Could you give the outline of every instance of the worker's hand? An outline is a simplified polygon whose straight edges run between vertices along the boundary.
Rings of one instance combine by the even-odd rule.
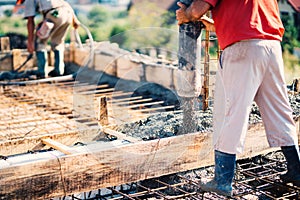
[[[206,30],[210,31],[215,32],[215,28],[213,19],[210,18],[205,15],[203,15],[200,19],[205,26],[206,28]]]
[[[35,52],[35,47],[34,42],[32,42],[28,41],[27,48],[28,52],[31,54],[33,54],[34,50]]]
[[[181,2],[177,2],[177,4],[180,8],[177,10],[176,11],[176,18],[178,21],[178,25],[190,22],[190,20],[187,15],[186,12],[187,7],[182,3]]]

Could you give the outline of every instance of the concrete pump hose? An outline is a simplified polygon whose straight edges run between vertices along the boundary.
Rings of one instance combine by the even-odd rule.
[[[81,41],[80,36],[77,29],[74,29],[73,33],[75,37],[76,42],[77,42],[80,49],[83,49],[83,46]]]
[[[94,52],[95,50],[94,45],[94,41],[91,33],[87,27],[83,24],[79,25],[83,28],[88,36],[89,40],[90,48],[90,53],[88,63],[92,61],[93,61],[94,57]]]

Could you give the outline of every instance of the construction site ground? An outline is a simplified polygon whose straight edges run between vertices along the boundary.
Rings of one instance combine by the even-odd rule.
[[[169,64],[157,64],[144,55],[130,54],[114,47],[108,48],[115,50],[104,53],[108,44],[101,44],[105,49],[98,49],[93,60],[93,67],[79,67],[87,64],[83,49],[67,52],[72,62],[67,69],[70,74],[80,71],[75,78],[63,79],[58,78],[39,80],[20,79],[9,82],[1,82],[0,97],[0,199],[201,199],[226,199],[213,193],[203,192],[199,186],[199,181],[204,182],[213,177],[212,114],[211,108],[202,112],[200,104],[197,113],[197,132],[186,134],[181,134],[182,116],[180,100],[174,91],[178,85],[176,77],[177,69]],[[257,106],[253,105],[244,151],[238,158],[237,169],[234,184],[234,199],[299,199],[299,188],[280,182],[279,175],[286,172],[286,163],[279,149],[270,149],[265,134]],[[290,99],[299,136],[300,97],[298,92],[290,91]],[[154,77],[162,77],[156,83]]]

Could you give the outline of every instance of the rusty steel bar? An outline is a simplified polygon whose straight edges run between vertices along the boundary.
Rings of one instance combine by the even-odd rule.
[[[280,182],[276,181],[279,174],[284,173],[280,171],[283,160],[265,159],[262,163],[258,164],[256,160],[244,161],[238,161],[239,166],[236,173],[245,175],[242,179],[238,179],[234,181],[233,187],[235,191],[234,195],[231,199],[238,200],[259,199],[261,198],[273,200],[290,199],[299,199],[300,195],[300,188],[293,186],[284,184]],[[151,199],[157,198],[162,199],[186,199],[190,200],[195,199],[200,199],[204,200],[213,199],[227,199],[212,192],[202,192],[199,184],[198,175],[195,171],[202,169],[197,169],[193,171],[196,177],[190,175],[186,176],[184,172],[177,174],[173,174],[169,176],[164,176],[163,180],[160,178],[156,178],[145,182],[131,183],[130,189],[121,191],[114,188],[114,194],[111,194],[111,198],[107,196],[98,196],[99,198],[110,199]],[[256,185],[251,185],[254,181]],[[280,168],[278,172],[277,166]],[[120,196],[113,195],[115,194]]]
[[[204,79],[202,88],[203,88],[202,106],[202,110],[207,110],[208,106],[209,90],[209,76],[210,72],[209,65],[210,60],[209,47],[210,39],[209,41],[210,33],[206,28],[205,35],[205,46],[204,69]]]

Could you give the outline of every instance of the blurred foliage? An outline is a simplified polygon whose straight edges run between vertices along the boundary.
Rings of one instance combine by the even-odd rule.
[[[11,17],[13,13],[11,12],[13,11],[8,9],[4,11],[4,15],[9,18]]]
[[[111,16],[110,12],[109,12],[104,8],[100,6],[93,6],[93,8],[89,11],[88,16],[89,22],[88,26],[91,27],[99,27],[104,23],[105,23],[109,22],[112,16]]]
[[[129,50],[139,50],[142,48],[146,48],[150,47],[159,48],[164,47],[171,48],[176,50],[177,46],[177,36],[178,28],[176,23],[175,25],[175,13],[170,13],[165,10],[158,8],[156,4],[149,2],[143,2],[130,9],[130,11],[116,11],[108,10],[99,5],[92,8],[87,15],[79,15],[78,17],[83,24],[87,25],[95,41],[109,41],[117,43],[123,48]],[[83,41],[87,38],[87,34],[82,30],[78,30]]]
[[[299,35],[298,29],[295,26],[293,21],[290,17],[289,15],[283,15],[281,18],[285,28],[285,31],[282,42],[283,50],[284,51],[288,51],[291,55],[294,51],[294,47],[300,47],[299,42],[297,39]]]
[[[123,46],[126,40],[126,35],[124,34],[128,29],[128,25],[123,25],[117,24],[115,25],[114,25],[110,33],[109,38],[110,38],[110,42],[120,44],[118,45]]]
[[[120,47],[128,50],[149,53],[150,49],[154,49],[159,52],[166,52],[172,57],[176,59],[178,46],[178,26],[175,19],[175,13],[171,13],[158,7],[155,3],[145,2],[138,4],[138,3],[128,11],[124,10],[120,11],[112,9],[108,9],[99,4],[95,5],[87,12],[77,13],[81,23],[88,27],[89,30],[95,41],[109,41],[120,44]],[[285,33],[283,38],[282,45],[284,52],[284,60],[288,74],[293,74],[290,76],[300,76],[299,63],[299,59],[291,54],[293,53],[294,47],[300,47],[298,39],[299,33],[290,17],[282,16],[282,20],[285,27]],[[5,35],[12,32],[19,34],[27,35],[26,22],[21,15],[11,15],[11,11],[5,11],[5,15],[0,18],[0,35]],[[210,52],[211,58],[217,58],[217,41],[213,40],[210,44]],[[88,38],[87,32],[83,28],[79,28],[78,31],[80,38],[83,43]],[[70,42],[71,38],[71,31],[67,34],[66,42]],[[38,15],[35,19],[37,23],[43,17]],[[202,41],[205,35],[206,34],[202,34]],[[204,52],[203,48],[202,49],[202,57]]]
[[[0,35],[6,35],[6,33],[13,32],[19,33],[20,34],[27,35],[27,31],[26,26],[27,23],[25,19],[24,21],[21,16],[13,16],[13,15],[10,17],[0,17],[0,25],[1,23],[0,30]]]
[[[128,16],[128,25],[129,29],[125,32],[123,38],[125,39],[121,45],[121,47],[126,49],[142,51],[148,48],[164,48],[173,47],[174,37],[177,38],[177,32],[178,27],[175,23],[170,23],[174,18],[174,14],[160,8],[155,4],[151,2],[146,2],[148,3],[142,2],[144,3],[137,4],[133,7],[131,9]],[[177,45],[177,39],[176,40]]]
[[[288,83],[292,83],[293,79],[296,78],[300,78],[300,63],[299,58],[292,54],[288,51],[284,51],[283,54],[284,63],[285,67],[285,79],[287,82]]]

